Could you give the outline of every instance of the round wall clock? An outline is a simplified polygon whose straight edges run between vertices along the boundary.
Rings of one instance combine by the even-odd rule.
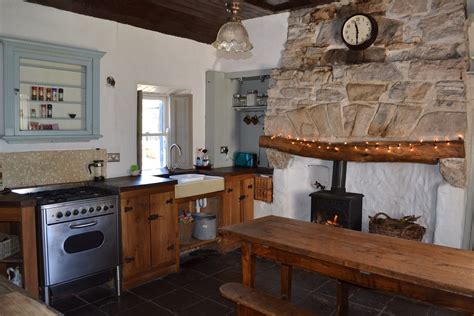
[[[374,43],[377,37],[378,31],[377,23],[374,18],[369,15],[359,13],[353,15],[346,20],[343,25],[341,33],[342,39],[346,46],[351,49],[356,50],[361,50],[367,48]]]

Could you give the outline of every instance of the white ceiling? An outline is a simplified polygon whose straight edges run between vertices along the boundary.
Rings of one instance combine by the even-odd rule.
[[[191,89],[176,88],[160,86],[138,84],[137,87],[137,91],[142,91],[146,93],[152,93],[162,95],[176,95],[191,94]]]

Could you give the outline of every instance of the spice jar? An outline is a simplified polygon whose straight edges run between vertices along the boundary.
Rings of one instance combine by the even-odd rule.
[[[61,101],[62,103],[64,95],[64,91],[63,88],[59,88],[58,91],[58,101]]]
[[[36,110],[35,109],[31,109],[31,113],[30,116],[32,118],[36,118]]]
[[[40,101],[44,101],[45,94],[44,87],[38,87],[38,100]]]
[[[34,101],[38,99],[38,87],[36,86],[32,86],[31,99],[32,100]]]
[[[55,88],[50,89],[52,90],[52,101],[58,101],[58,90],[59,89]]]
[[[47,116],[48,118],[52,118],[52,104],[48,104],[47,107]]]
[[[52,89],[50,88],[46,88],[46,101],[52,101]]]
[[[246,105],[249,106],[253,106],[257,105],[257,96],[258,92],[257,90],[247,91],[246,101]]]

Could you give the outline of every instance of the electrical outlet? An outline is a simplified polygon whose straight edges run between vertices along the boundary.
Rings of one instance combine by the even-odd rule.
[[[109,162],[120,162],[120,153],[108,153],[107,156],[108,159],[106,160]]]
[[[223,154],[227,154],[229,151],[228,146],[221,146],[220,149],[220,153]]]

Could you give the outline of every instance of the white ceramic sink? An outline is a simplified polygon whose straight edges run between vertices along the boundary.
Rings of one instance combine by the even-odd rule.
[[[179,182],[175,186],[175,198],[180,199],[178,198],[190,197],[224,190],[224,177],[211,176],[198,174],[182,174],[178,175],[173,175],[168,178],[176,180]]]
[[[180,184],[187,183],[196,181],[200,181],[204,180],[206,176],[205,175],[197,174],[181,174],[179,175],[172,175],[168,178],[172,179],[177,180],[179,185]]]

